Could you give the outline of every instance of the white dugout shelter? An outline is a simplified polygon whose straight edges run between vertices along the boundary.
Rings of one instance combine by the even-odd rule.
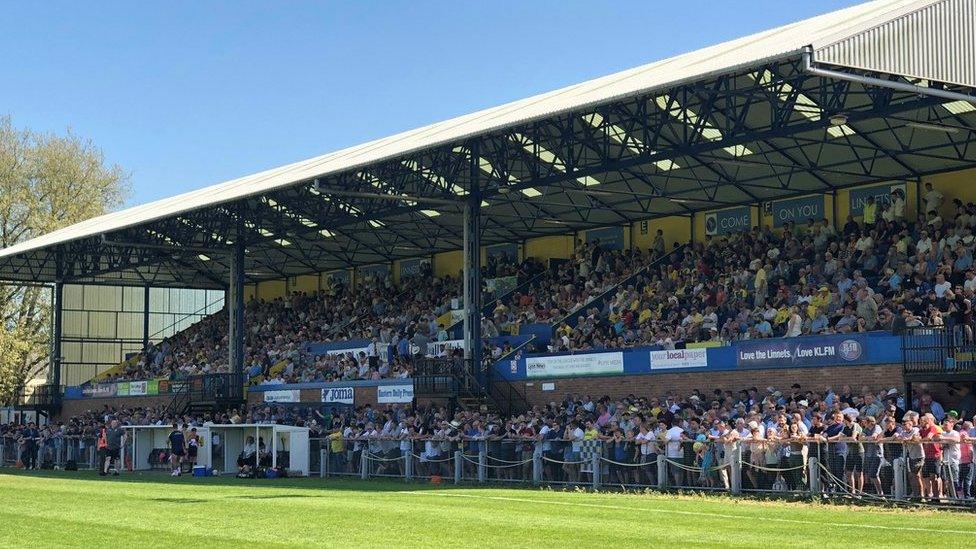
[[[287,469],[291,475],[309,476],[309,428],[272,424],[215,424],[208,426],[210,438],[219,441],[223,448],[223,463],[215,464],[221,472],[232,472],[237,470],[237,460],[243,449],[249,436],[258,441],[263,439],[266,451],[271,452],[271,466],[277,469],[279,452],[288,452],[288,459]],[[254,465],[258,465],[256,456]]]
[[[288,469],[290,473],[305,476],[309,475],[309,428],[270,424],[212,424],[196,427],[201,440],[196,464],[217,469],[222,472],[233,472],[237,470],[237,460],[243,449],[249,436],[253,436],[256,441],[263,440],[270,454],[272,467],[278,468],[279,452],[288,452]],[[128,439],[126,446],[132,458],[132,470],[148,470],[152,468],[150,457],[155,449],[169,449],[168,435],[173,431],[171,426],[125,426]],[[214,455],[215,445],[221,445],[223,455]]]
[[[131,464],[132,470],[146,470],[153,469],[149,459],[155,449],[170,449],[168,437],[172,430],[172,426],[124,426],[128,440],[125,445],[132,459]],[[209,426],[197,426],[197,431],[200,441],[196,465],[211,467],[212,453],[211,434]]]

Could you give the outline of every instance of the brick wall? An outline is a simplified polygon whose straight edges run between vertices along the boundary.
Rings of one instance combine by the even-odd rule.
[[[377,404],[377,388],[374,386],[360,387],[354,387],[355,395],[354,397],[356,406],[361,406],[369,404],[375,407]],[[300,393],[300,402],[306,403],[321,402],[321,389],[302,389]],[[248,392],[247,397],[248,404],[258,404],[263,403],[264,392]]]
[[[62,408],[58,417],[64,419],[79,415],[87,411],[99,411],[104,410],[106,406],[117,409],[124,408],[149,407],[168,406],[172,399],[170,395],[165,396],[125,397],[67,400],[63,400]]]
[[[727,371],[694,373],[688,372],[668,374],[567,378],[521,382],[518,386],[532,405],[540,405],[555,401],[561,401],[567,393],[589,394],[595,398],[605,395],[616,398],[632,393],[639,396],[661,396],[672,391],[680,395],[689,395],[695,388],[709,395],[714,389],[737,391],[754,386],[761,389],[772,386],[787,393],[792,383],[798,383],[806,390],[821,391],[828,387],[839,388],[844,385],[850,385],[859,391],[865,385],[873,391],[895,387],[901,391],[904,387],[901,364],[895,365],[883,365]],[[554,383],[554,390],[542,391],[543,383]]]

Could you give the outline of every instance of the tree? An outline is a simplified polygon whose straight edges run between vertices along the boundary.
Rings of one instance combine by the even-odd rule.
[[[104,213],[121,205],[128,191],[128,176],[119,166],[106,164],[102,151],[91,142],[68,132],[64,135],[45,134],[16,128],[9,117],[0,117],[0,248],[4,248]],[[7,402],[30,379],[43,373],[49,361],[51,316],[49,288],[26,285],[0,284],[0,383],[0,402]]]

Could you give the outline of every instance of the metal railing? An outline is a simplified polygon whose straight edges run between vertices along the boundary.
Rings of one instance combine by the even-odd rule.
[[[976,375],[976,342],[973,335],[973,325],[951,324],[946,326],[940,326],[909,328],[902,335],[903,363],[904,374],[909,377],[949,378],[962,375]]]
[[[445,396],[451,398],[473,398],[489,401],[501,412],[507,415],[512,415],[523,412],[529,408],[529,403],[524,394],[512,383],[493,372],[494,363],[490,361],[475,365],[470,359],[456,358],[425,358],[416,362],[413,377],[415,390],[418,395],[431,396]]]
[[[87,436],[58,435],[53,437],[45,436],[32,440],[27,440],[20,437],[6,436],[0,437],[0,467],[12,467],[42,469],[70,469],[89,470],[97,468],[96,438]]]
[[[828,442],[820,438],[798,437],[784,440],[730,441],[661,440],[654,436],[641,440],[617,438],[610,440],[540,440],[536,438],[384,438],[318,439],[316,469],[322,477],[393,478],[451,483],[499,483],[588,488],[596,490],[643,489],[674,491],[717,492],[732,495],[756,495],[916,504],[936,504],[975,508],[973,442],[839,439]]]

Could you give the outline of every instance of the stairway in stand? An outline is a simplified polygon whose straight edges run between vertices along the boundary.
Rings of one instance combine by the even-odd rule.
[[[185,415],[200,417],[208,413],[214,414],[245,405],[243,377],[233,374],[209,374],[200,376],[192,376],[182,381],[174,381],[170,383],[179,385],[170,404],[166,409],[169,414],[177,417]]]
[[[450,358],[425,358],[415,365],[414,376],[414,390],[417,397],[435,401],[443,399],[455,407],[461,407],[467,410],[479,409],[489,413],[515,415],[528,410],[529,406],[524,396],[507,380],[493,378],[489,366],[474,368],[470,360]]]

